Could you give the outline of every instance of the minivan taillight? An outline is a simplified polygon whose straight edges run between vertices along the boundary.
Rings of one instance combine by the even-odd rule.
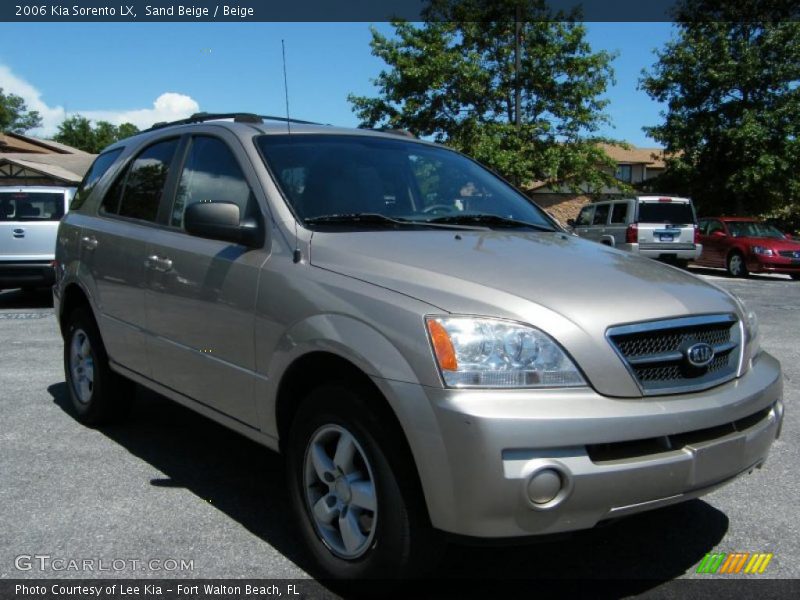
[[[696,244],[700,242],[700,232],[699,228],[696,224],[694,227],[694,243]]]
[[[625,235],[626,237],[626,243],[638,243],[638,224],[632,224],[627,227]]]

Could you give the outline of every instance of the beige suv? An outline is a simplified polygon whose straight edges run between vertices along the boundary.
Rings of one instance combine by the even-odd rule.
[[[66,380],[76,417],[91,425],[122,417],[138,383],[285,455],[286,487],[301,539],[326,577],[400,576],[431,567],[443,540],[466,537],[501,540],[591,528],[600,522],[700,496],[763,464],[780,429],[783,412],[780,363],[760,348],[756,318],[737,298],[687,273],[569,235],[521,193],[467,157],[445,147],[392,134],[299,123],[276,123],[251,115],[202,115],[150,130],[112,145],[96,159],[58,231],[55,304],[63,335]]]

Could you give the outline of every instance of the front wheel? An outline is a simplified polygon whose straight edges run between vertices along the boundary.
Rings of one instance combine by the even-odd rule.
[[[740,278],[747,277],[748,273],[744,257],[738,252],[734,252],[729,255],[727,262],[727,272],[733,277],[738,277]]]
[[[291,428],[287,445],[287,473],[292,502],[304,541],[324,576],[341,579],[414,576],[431,565],[438,546],[437,537],[428,523],[407,449],[401,447],[396,431],[381,418],[371,403],[379,400],[372,394],[342,385],[325,385],[314,390],[302,403]]]
[[[78,419],[88,425],[99,425],[119,420],[127,414],[135,391],[135,384],[113,372],[108,365],[108,358],[98,329],[92,314],[85,308],[78,308],[69,315],[65,324],[64,345],[64,359],[65,375],[70,398]]]

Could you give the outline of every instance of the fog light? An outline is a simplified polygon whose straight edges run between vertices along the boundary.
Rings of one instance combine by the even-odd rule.
[[[546,468],[534,474],[529,480],[527,487],[528,496],[531,502],[538,505],[544,505],[554,500],[562,489],[563,485],[561,476],[555,469]]]

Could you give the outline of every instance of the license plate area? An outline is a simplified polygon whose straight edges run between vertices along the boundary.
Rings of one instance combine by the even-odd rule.
[[[664,242],[673,242],[674,238],[673,234],[659,234],[659,241]]]

